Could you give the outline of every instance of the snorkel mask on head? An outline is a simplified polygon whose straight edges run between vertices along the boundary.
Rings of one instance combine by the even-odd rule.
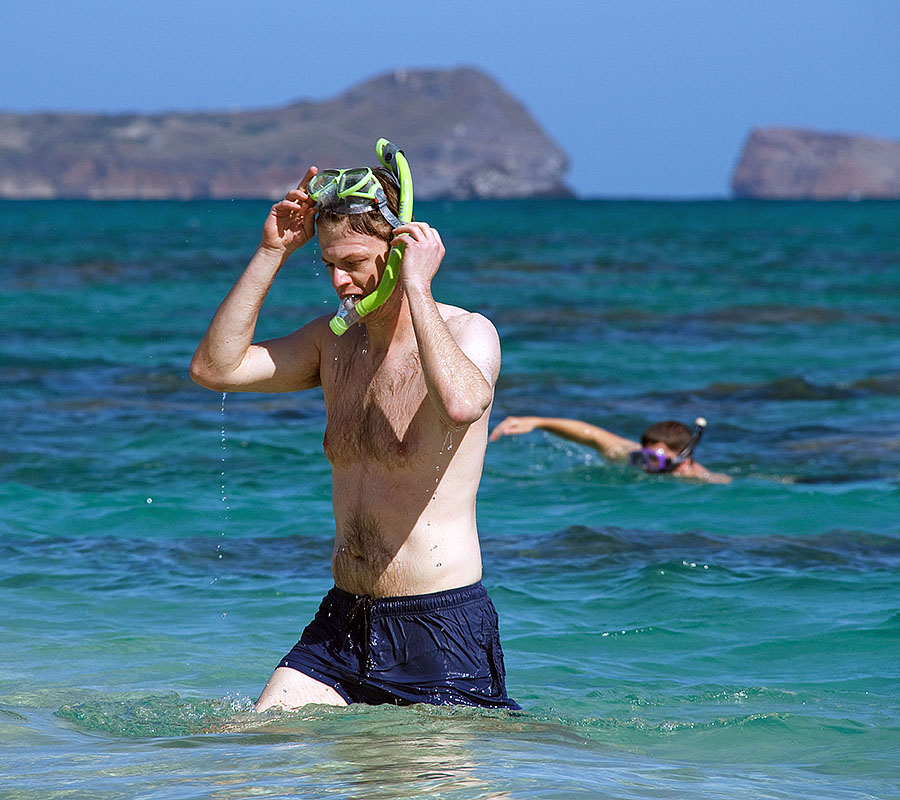
[[[328,169],[318,173],[310,180],[307,191],[309,196],[319,208],[328,208],[343,214],[354,214],[371,212],[374,203],[393,229],[402,224],[388,206],[384,190],[380,182],[369,167],[347,169]]]
[[[651,473],[661,473],[670,472],[693,456],[694,451],[704,432],[707,422],[705,418],[699,416],[695,421],[695,428],[687,445],[673,458],[658,450],[645,447],[630,453],[629,460],[632,466],[640,467]]]
[[[381,164],[389,170],[400,190],[398,215],[394,215],[388,206],[383,187],[369,167],[340,170],[325,170],[311,178],[308,188],[309,197],[320,207],[328,207],[340,213],[352,214],[369,212],[377,208],[394,229],[412,220],[412,177],[403,151],[382,137],[376,144],[376,153]],[[328,323],[335,335],[341,335],[364,316],[382,305],[395,288],[399,275],[399,269],[405,245],[401,243],[390,250],[381,281],[374,291],[356,302],[349,300],[343,302],[335,316]]]

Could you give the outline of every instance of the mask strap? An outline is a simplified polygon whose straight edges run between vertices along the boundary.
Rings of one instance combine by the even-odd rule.
[[[388,221],[392,228],[395,229],[399,227],[403,224],[399,218],[392,212],[388,205],[383,189],[379,188],[376,192],[376,196],[379,210],[386,221]]]

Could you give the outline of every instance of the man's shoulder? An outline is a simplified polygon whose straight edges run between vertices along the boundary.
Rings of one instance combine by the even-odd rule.
[[[449,324],[453,321],[459,323],[484,325],[493,328],[493,323],[485,316],[479,312],[475,312],[456,306],[443,303],[437,304],[444,320]]]
[[[494,381],[498,375],[501,356],[501,349],[499,336],[492,322],[484,315],[454,306],[439,303],[438,307],[451,335],[467,357],[480,367],[482,372],[489,380]]]
[[[496,329],[489,318],[480,313],[471,311],[458,307],[440,303],[439,308],[442,316],[448,327],[455,337],[463,336],[500,341]]]
[[[684,477],[691,478],[707,483],[726,484],[732,481],[731,477],[724,474],[711,471],[698,462],[693,462],[692,469],[684,474]]]
[[[318,341],[330,331],[329,323],[334,315],[330,313],[316,318],[306,323],[290,335],[297,336],[310,337]]]
[[[306,323],[301,327],[279,340],[290,346],[288,352],[295,354],[306,354],[306,357],[312,357],[315,352],[321,353],[324,344],[328,337],[335,337],[328,325],[333,315],[329,314],[314,319]]]

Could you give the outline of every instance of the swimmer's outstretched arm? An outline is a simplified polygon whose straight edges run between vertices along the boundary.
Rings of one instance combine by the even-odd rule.
[[[285,391],[318,385],[318,351],[310,331],[302,329],[287,337],[254,345],[252,341],[260,309],[277,273],[293,252],[307,243],[315,235],[315,206],[306,194],[306,187],[317,169],[311,166],[297,188],[288,192],[284,199],[272,206],[264,224],[259,245],[245,270],[221,304],[192,359],[190,373],[194,382],[219,391]]]
[[[625,458],[631,452],[640,448],[640,443],[614,434],[607,430],[583,421],[565,418],[553,418],[532,416],[524,417],[509,416],[496,426],[489,437],[492,442],[504,435],[515,435],[528,433],[537,428],[571,441],[595,448],[605,459],[613,460]]]

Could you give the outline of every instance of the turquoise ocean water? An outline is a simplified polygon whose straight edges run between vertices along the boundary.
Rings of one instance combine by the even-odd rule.
[[[438,226],[449,250],[435,294],[491,317],[500,332],[504,358],[491,423],[513,413],[580,417],[632,437],[657,418],[709,419],[698,459],[735,477],[729,486],[698,485],[606,465],[594,452],[538,432],[489,445],[478,508],[487,584],[500,614],[510,693],[524,706],[521,715],[423,707],[320,708],[255,718],[250,704],[330,587],[330,477],[321,446],[325,418],[320,394],[222,396],[191,384],[186,364],[211,315],[253,250],[268,203],[0,203],[0,798],[529,798],[900,798],[900,203],[805,204],[527,201],[417,205],[417,216]],[[285,266],[262,311],[261,336],[281,335],[336,304],[312,249]]]

